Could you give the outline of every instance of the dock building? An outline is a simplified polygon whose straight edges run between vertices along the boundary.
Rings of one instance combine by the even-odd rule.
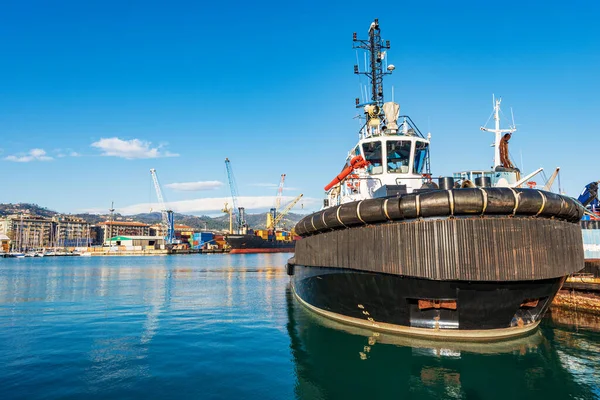
[[[158,236],[146,236],[124,235],[119,235],[108,239],[103,246],[116,247],[121,250],[136,250],[165,249],[165,238]]]
[[[145,223],[126,221],[105,221],[107,222],[102,222],[96,225],[96,243],[105,243],[110,240],[110,238],[118,236],[139,236],[150,237],[150,225]]]

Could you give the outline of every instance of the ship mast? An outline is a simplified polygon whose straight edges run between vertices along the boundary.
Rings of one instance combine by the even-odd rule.
[[[375,127],[379,125],[380,119],[382,115],[382,107],[384,102],[383,87],[383,76],[391,74],[394,69],[393,65],[388,66],[387,71],[383,71],[383,60],[385,56],[385,50],[390,49],[390,43],[388,39],[384,42],[381,38],[378,18],[371,23],[369,30],[369,40],[358,40],[357,33],[353,33],[353,49],[362,49],[369,52],[370,66],[370,71],[359,72],[359,65],[354,65],[354,73],[358,75],[365,75],[369,78],[371,85],[371,99],[367,103],[361,104],[358,98],[356,100],[356,108],[364,107],[369,119],[369,126]]]
[[[508,129],[500,129],[500,119],[499,115],[500,111],[500,106],[502,99],[500,98],[494,100],[494,111],[495,129],[485,128],[487,127],[481,127],[480,130],[495,133],[495,140],[494,145],[495,149],[494,154],[494,164],[493,168],[495,168],[502,165],[500,154],[500,144],[503,134],[508,133],[512,134],[516,131],[516,127],[514,125]]]

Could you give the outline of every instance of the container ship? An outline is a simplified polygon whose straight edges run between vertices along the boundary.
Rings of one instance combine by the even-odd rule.
[[[267,253],[290,252],[294,252],[295,246],[295,239],[291,232],[285,231],[249,230],[247,234],[233,234],[227,235],[226,240],[230,248],[230,253]]]
[[[286,175],[282,174],[275,202],[275,206],[269,210],[266,216],[266,229],[258,229],[254,230],[249,228],[245,217],[245,209],[242,207],[236,207],[236,190],[232,189],[232,196],[234,203],[234,207],[229,209],[226,203],[223,211],[228,213],[230,218],[230,233],[225,238],[229,252],[233,254],[240,253],[269,253],[294,252],[295,246],[295,242],[299,237],[296,236],[294,230],[290,231],[278,228],[283,219],[300,200],[304,194],[297,195],[293,200],[280,210],[283,187]],[[231,187],[234,188],[229,159],[225,159]],[[235,214],[236,232],[234,232],[233,225],[234,214]]]
[[[312,311],[328,318],[378,331],[432,338],[473,341],[504,339],[533,332],[568,275],[583,268],[584,260],[582,236],[579,224],[585,210],[578,200],[549,191],[523,187],[518,171],[500,157],[514,128],[503,130],[496,124],[495,163],[491,176],[478,176],[479,187],[467,178],[457,186],[451,177],[440,177],[438,183],[433,182],[430,167],[430,134],[423,135],[409,115],[400,115],[400,105],[394,101],[384,102],[383,78],[396,68],[388,62],[389,41],[381,40],[379,21],[373,20],[366,41],[353,36],[354,48],[365,50],[367,72],[361,72],[356,64],[353,72],[367,77],[371,85],[356,102],[362,122],[357,143],[347,154],[343,169],[326,187],[322,210],[303,217],[294,228],[300,238],[287,266],[294,294],[300,303]]]

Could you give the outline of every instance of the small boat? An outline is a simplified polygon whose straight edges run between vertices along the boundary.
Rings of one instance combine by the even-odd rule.
[[[295,256],[288,261],[287,269],[294,293],[299,302],[314,312],[337,321],[386,332],[449,340],[495,340],[528,334],[535,330],[556,294],[568,275],[583,268],[583,249],[579,223],[584,211],[580,203],[572,198],[544,190],[519,187],[518,171],[509,165],[497,166],[490,176],[481,175],[479,187],[469,181],[456,188],[452,178],[443,178],[436,184],[432,179],[429,155],[430,134],[424,135],[408,115],[399,115],[399,103],[384,101],[383,79],[396,68],[391,64],[387,65],[389,42],[381,39],[378,19],[369,26],[369,39],[361,40],[354,34],[354,48],[366,50],[369,70],[361,73],[356,65],[353,72],[366,75],[372,85],[355,104],[363,113],[358,143],[348,152],[342,171],[325,188],[326,193],[322,209],[303,218],[294,229],[301,239],[296,242]],[[499,153],[505,133],[497,126],[497,149]]]
[[[20,252],[16,251],[12,251],[7,254],[7,257],[12,258],[23,258],[25,257],[25,253]]]

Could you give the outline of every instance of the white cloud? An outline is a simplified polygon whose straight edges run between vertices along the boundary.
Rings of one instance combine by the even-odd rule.
[[[231,197],[220,197],[218,198],[205,198],[170,202],[166,205],[174,211],[178,213],[189,214],[199,214],[220,213],[226,202],[231,206]],[[238,197],[238,206],[245,207],[248,212],[263,212],[271,208],[274,203],[274,196],[252,197]],[[128,215],[160,210],[160,206],[156,203],[142,203],[115,209],[115,211],[124,215]],[[290,212],[308,212],[321,204],[321,200],[319,199],[304,197]],[[282,196],[282,204],[287,204],[295,198],[290,196]],[[81,212],[106,213],[106,210],[94,209],[88,209]],[[305,205],[303,209],[301,205]]]
[[[47,155],[45,150],[37,148],[33,148],[27,153],[22,153],[15,155],[10,155],[4,158],[8,161],[19,162],[42,161],[49,161],[54,159]]]
[[[192,182],[174,183],[166,184],[165,186],[172,189],[180,191],[198,191],[211,190],[219,188],[224,184],[219,181],[199,181],[197,182]]]
[[[161,151],[161,146],[151,148],[151,142],[143,141],[138,139],[124,140],[114,137],[112,138],[102,138],[98,141],[91,144],[92,147],[95,147],[101,150],[103,156],[110,156],[119,157],[127,159],[140,159],[147,158],[170,157],[175,157],[179,155],[165,151]]]
[[[67,148],[65,149],[54,149],[53,152],[54,153],[56,158],[64,158],[69,156],[72,157],[79,157],[82,155],[81,154],[74,151],[71,149]]]

